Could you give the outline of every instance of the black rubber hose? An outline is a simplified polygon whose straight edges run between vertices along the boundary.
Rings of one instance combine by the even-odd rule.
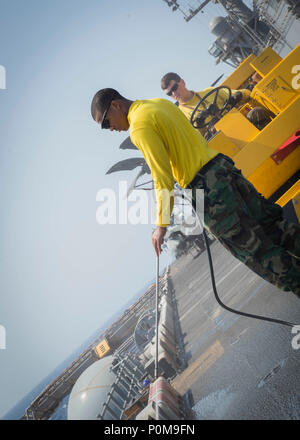
[[[266,321],[284,325],[287,326],[293,327],[300,324],[294,324],[289,322],[276,319],[257,315],[249,314],[244,312],[238,311],[227,306],[221,301],[218,295],[216,287],[213,266],[212,259],[207,235],[205,230],[203,227],[203,234],[206,248],[208,257],[211,277],[212,285],[215,297],[220,306],[229,311],[233,313],[252,318]]]

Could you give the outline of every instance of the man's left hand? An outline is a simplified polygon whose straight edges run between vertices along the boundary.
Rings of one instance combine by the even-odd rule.
[[[233,94],[229,100],[228,104],[234,106],[238,104],[242,99],[243,95],[242,92],[238,91],[237,91],[234,95]]]
[[[153,233],[152,236],[152,242],[156,255],[159,256],[159,255],[162,251],[161,246],[163,244],[165,233],[166,235],[167,228],[165,227],[157,226],[157,227]]]

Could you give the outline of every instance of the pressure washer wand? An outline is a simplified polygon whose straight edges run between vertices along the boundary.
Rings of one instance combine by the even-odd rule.
[[[155,353],[155,372],[154,376],[156,380],[158,377],[158,312],[159,292],[159,253],[156,258],[156,331],[155,336],[156,334]],[[156,416],[156,420],[159,420],[159,413],[158,398],[158,394],[156,394],[155,409]]]
[[[155,379],[159,378],[158,377],[158,309],[159,289],[159,255],[157,255],[156,260],[156,334],[155,332],[156,337],[156,341],[155,346],[156,350],[155,355]]]

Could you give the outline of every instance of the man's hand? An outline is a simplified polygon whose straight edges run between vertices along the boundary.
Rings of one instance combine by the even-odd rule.
[[[238,91],[233,95],[232,95],[230,99],[229,100],[228,104],[234,106],[235,106],[242,100],[243,96],[242,92]]]
[[[153,232],[152,237],[152,242],[156,255],[159,256],[159,254],[163,251],[161,250],[161,246],[163,243],[165,234],[166,234],[167,229],[168,228],[164,227],[157,226],[156,230]]]

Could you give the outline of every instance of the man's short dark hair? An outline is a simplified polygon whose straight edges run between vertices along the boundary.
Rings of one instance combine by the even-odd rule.
[[[178,74],[173,72],[169,72],[162,77],[161,82],[161,87],[163,90],[167,89],[171,81],[174,80],[174,81],[178,82],[182,79],[181,78]]]
[[[103,113],[114,99],[120,99],[124,100],[125,99],[117,90],[110,88],[106,88],[98,91],[95,95],[92,101],[91,106],[91,113],[94,120],[96,119],[97,112],[98,113]]]

